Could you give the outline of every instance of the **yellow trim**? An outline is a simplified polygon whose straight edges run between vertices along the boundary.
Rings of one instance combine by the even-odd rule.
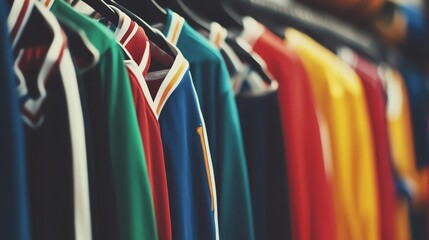
[[[205,138],[203,128],[204,127],[200,126],[198,127],[197,128],[197,133],[199,134],[203,152],[204,157],[205,167],[207,175],[207,178],[209,186],[210,191],[211,203],[211,209],[213,212],[214,208],[214,202],[213,189],[210,172],[209,170],[208,155],[206,146],[205,142]]]
[[[178,70],[173,77],[171,81],[166,88],[161,97],[156,111],[158,116],[159,116],[161,108],[164,104],[164,100],[165,101],[168,94],[175,84],[179,79],[179,77],[183,72],[186,66],[186,62],[183,62],[180,66]]]
[[[47,8],[48,7],[52,0],[48,0],[44,2],[46,3],[44,4]]]
[[[171,38],[171,42],[176,45],[179,31],[180,24],[180,20],[178,20],[175,25],[172,37]]]
[[[221,33],[219,32],[217,32],[214,40],[214,43],[216,47],[220,48],[221,37]]]

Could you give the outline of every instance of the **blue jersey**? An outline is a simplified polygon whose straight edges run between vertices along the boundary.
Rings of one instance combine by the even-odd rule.
[[[199,239],[218,239],[217,220],[216,188],[214,180],[213,170],[204,121],[202,115],[189,70],[189,63],[178,50],[172,46],[177,55],[173,61],[172,65],[164,77],[160,77],[163,71],[148,72],[146,79],[153,101],[152,106],[160,124],[165,160],[170,204],[173,238],[186,240]],[[152,53],[152,59],[156,58],[156,53]]]
[[[29,239],[29,225],[26,178],[24,151],[24,137],[20,114],[20,110],[18,104],[18,98],[16,90],[16,80],[14,76],[12,65],[11,45],[9,38],[8,29],[6,25],[6,8],[2,0],[0,3],[0,86],[0,153],[0,239],[5,239],[24,240]]]
[[[249,182],[239,116],[227,68],[220,53],[200,34],[189,26],[183,18],[170,10],[167,10],[168,14],[167,22],[165,24],[164,33],[171,42],[177,46],[189,62],[193,80],[207,126],[208,138],[212,152],[212,156],[218,196],[219,212],[219,230],[221,239],[229,240],[242,239],[251,240],[255,238]]]

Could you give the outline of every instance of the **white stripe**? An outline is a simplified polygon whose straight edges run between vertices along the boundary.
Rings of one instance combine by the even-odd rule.
[[[153,111],[154,116],[157,116],[155,107],[154,102],[151,95],[148,87],[146,81],[143,76],[142,73],[139,68],[135,62],[130,60],[126,60],[125,62],[126,66],[130,69],[135,76],[136,76],[140,86],[143,92],[144,96],[147,101],[149,106],[150,106],[152,113]]]
[[[69,119],[69,123],[71,138],[73,162],[73,176],[74,198],[75,240],[88,240],[92,238],[89,190],[88,174],[86,152],[85,133],[82,109],[75,71],[74,70],[69,50],[67,48],[64,53],[63,59],[60,64],[60,71],[62,76],[66,97]]]
[[[133,29],[131,33],[123,44],[123,46],[126,46],[132,38],[133,38],[139,27],[137,24],[135,24]]]
[[[174,30],[174,29],[177,24],[178,19],[178,15],[177,14],[173,12],[172,15],[170,25],[166,36],[167,40],[172,41],[172,38],[171,40]]]
[[[7,22],[9,30],[10,34],[17,21],[20,13],[25,2],[25,0],[15,0],[11,8],[11,10],[8,16]],[[20,38],[21,34],[25,27],[31,13],[34,6],[34,2],[29,0],[29,4],[22,21],[20,27],[19,25],[17,33],[15,37],[15,38],[12,43],[12,47],[14,47]]]
[[[149,63],[150,47],[150,42],[148,41],[146,41],[146,44],[144,52],[141,63],[139,63],[139,66],[140,72],[143,72],[146,67]]]
[[[69,126],[70,128],[72,148],[73,160],[74,200],[74,215],[76,240],[92,240],[91,216],[90,214],[89,191],[88,176],[86,155],[85,134],[82,110],[76,76],[75,73],[69,50],[66,48],[59,66],[66,95],[67,106],[69,114],[70,122]],[[53,64],[58,60],[58,51],[62,46],[65,39],[59,24],[53,14],[43,7],[40,7],[37,2],[36,5],[42,14],[50,24],[54,33],[54,37],[51,48],[48,51],[46,58],[39,75],[38,84],[42,80],[46,79],[48,73]]]
[[[187,61],[180,52],[179,52],[170,70],[166,76],[159,89],[155,97],[154,101],[154,105],[157,110],[160,105],[160,109],[159,113],[161,113],[163,107],[168,100],[169,96],[173,93],[176,88],[180,83],[184,76],[188,70],[189,66],[189,64]],[[174,76],[178,71],[183,62],[186,65],[180,74],[179,72],[178,79],[168,92],[165,98],[164,102],[161,103],[161,98],[163,94],[167,89],[168,86],[170,82],[172,82]],[[157,118],[159,117],[157,114]]]
[[[131,24],[131,19],[125,14],[120,10],[115,7],[116,6],[111,6],[114,11],[115,9],[116,13],[118,13],[120,21],[119,22],[119,27],[118,25],[114,33],[115,38],[117,42],[120,42],[124,35],[125,35]]]
[[[21,97],[28,94],[28,89],[26,85],[25,77],[22,72],[19,68],[19,62],[20,62],[24,52],[24,50],[21,50],[18,55],[14,64],[14,68],[15,74],[19,82],[18,87],[19,98],[20,97]]]
[[[172,15],[172,17],[169,29],[167,33],[167,39],[172,43],[175,45],[177,45],[178,40],[183,27],[185,21],[184,18],[177,14],[178,13],[173,12]],[[175,37],[174,35],[173,37],[176,26],[178,26],[178,27],[176,35]],[[174,40],[173,38],[174,37]]]
[[[201,109],[196,91],[194,85],[191,80],[192,90],[193,88],[194,97],[196,101],[197,107],[201,120],[203,128],[204,133],[204,137],[207,154],[208,160],[210,178],[212,183],[213,199],[214,203],[214,220],[215,224],[216,240],[219,240],[218,212],[217,201],[217,196],[216,185],[214,175],[213,165],[211,155],[211,153],[208,140],[208,136],[206,131],[206,127],[203,115],[201,111]],[[189,74],[188,70],[186,74]]]

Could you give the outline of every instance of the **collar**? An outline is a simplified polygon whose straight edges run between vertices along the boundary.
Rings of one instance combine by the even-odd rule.
[[[150,45],[149,40],[144,31],[142,27],[141,27],[129,17],[119,9],[113,6],[110,6],[119,14],[119,24],[114,32],[115,40],[121,45],[124,50],[133,61],[137,64],[140,74],[146,75],[148,71],[150,64],[151,59],[150,52]]]
[[[227,30],[221,26],[221,25],[216,22],[212,22],[210,25],[210,27],[209,40],[214,44],[217,49],[219,49],[225,44],[225,40],[227,36]]]
[[[265,30],[265,27],[254,19],[250,17],[247,16],[243,18],[243,22],[244,28],[240,36],[240,37],[253,47],[256,42],[261,36]]]
[[[173,48],[177,53],[176,57],[172,66],[162,83],[154,99],[154,104],[156,116],[159,117],[161,111],[167,100],[177,87],[183,78],[186,73],[188,72],[189,64],[182,54],[176,47],[172,45]]]
[[[185,23],[185,19],[176,13],[172,11],[169,9],[167,9],[167,13],[168,15],[166,24],[164,30],[164,35],[166,36],[167,40],[174,44],[172,45],[177,45],[181,32]]]
[[[80,71],[84,72],[94,67],[98,63],[100,58],[100,54],[96,47],[93,44],[84,30],[76,30],[76,33],[79,37],[80,42],[76,43],[79,47],[75,48],[75,53],[79,59],[80,56],[91,56],[90,61],[84,62],[76,61]],[[59,5],[64,4],[60,7],[69,7],[66,1],[46,0],[39,0],[47,9],[51,10],[54,4]],[[72,45],[75,44],[71,41],[69,47],[72,51]],[[71,12],[75,10],[70,9]],[[80,14],[77,11],[76,14]],[[69,24],[64,24],[67,26]],[[73,31],[75,29],[70,29]],[[66,20],[63,21],[66,22]]]
[[[162,82],[160,87],[153,100],[153,106],[155,111],[155,115],[158,119],[163,107],[167,101],[169,97],[174,91],[180,83],[183,78],[188,71],[189,67],[189,63],[188,62],[178,48],[170,41],[168,41],[168,37],[165,37],[158,29],[152,28],[152,30],[166,41],[167,45],[172,49],[176,56],[172,65],[167,74]],[[169,10],[170,16],[176,16],[178,20],[183,19],[179,15],[175,14]],[[171,23],[174,21],[170,21]]]
[[[15,33],[13,40],[15,45],[19,40],[20,37],[28,22],[28,16],[33,9],[37,9],[46,23],[53,33],[53,37],[51,41],[37,77],[37,85],[40,96],[38,99],[26,98],[28,94],[24,74],[19,67],[19,64],[22,58],[25,54],[25,50],[20,50],[14,65],[17,79],[19,81],[18,90],[20,97],[26,99],[22,109],[24,121],[32,127],[36,127],[40,125],[43,120],[40,112],[43,101],[47,96],[45,85],[52,76],[58,69],[67,45],[66,37],[55,17],[46,9],[38,3],[28,0],[15,0],[12,6],[10,14],[8,18],[8,23],[11,23],[15,19],[19,19],[11,28],[11,34]]]
[[[133,75],[137,80],[145,98],[154,116],[159,116],[156,112],[156,108],[154,104],[154,102],[151,96],[150,91],[147,85],[146,81],[140,71],[140,69],[136,62],[135,62],[131,60],[124,60],[125,64],[129,71],[129,73]]]
[[[30,15],[34,7],[34,2],[29,0],[16,0],[18,1],[13,1],[12,7],[8,17],[7,22],[9,30],[9,34],[11,38],[12,42],[12,45],[14,48],[20,37],[28,21]]]

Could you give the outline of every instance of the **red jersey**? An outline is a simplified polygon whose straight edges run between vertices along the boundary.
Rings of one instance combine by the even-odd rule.
[[[144,78],[149,68],[151,58],[150,51],[150,42],[143,29],[134,22],[127,16],[115,8],[120,17],[120,23],[114,33],[116,41],[121,45],[131,60],[125,61],[129,75],[133,96],[136,111],[147,164],[149,178],[151,185],[157,224],[158,238],[161,240],[167,240],[172,239],[169,200],[166,174],[163,150],[163,146],[161,138],[160,128],[153,103],[145,78]]]
[[[242,36],[252,47],[254,51],[266,61],[268,70],[279,81],[279,98],[282,123],[285,141],[287,177],[289,189],[292,229],[292,236],[294,240],[321,239],[329,240],[336,239],[336,233],[332,191],[326,176],[319,125],[310,84],[305,69],[297,55],[289,49],[282,40],[252,19],[246,17],[244,30]]]
[[[347,48],[342,48],[338,55],[353,68],[360,78],[363,86],[368,107],[375,148],[377,181],[380,206],[379,205],[380,226],[381,239],[396,239],[395,216],[395,204],[396,200],[395,191],[394,179],[389,146],[389,140],[387,122],[386,111],[386,95],[384,91],[382,80],[379,73],[379,68],[358,55]]]

